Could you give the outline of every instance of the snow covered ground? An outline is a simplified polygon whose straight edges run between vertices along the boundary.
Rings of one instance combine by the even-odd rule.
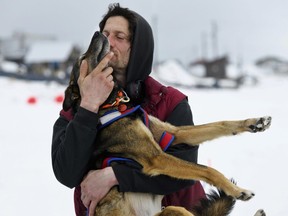
[[[251,201],[247,202],[238,201],[232,216],[252,216],[257,209],[263,208],[269,216],[288,215],[286,204],[288,200],[288,177],[286,165],[288,164],[288,151],[287,142],[288,138],[287,125],[288,119],[287,115],[288,105],[287,97],[288,85],[288,77],[277,77],[271,76],[261,76],[259,85],[243,87],[237,90],[221,89],[180,89],[189,96],[190,105],[193,111],[195,125],[213,121],[238,119],[271,115],[273,119],[271,128],[263,133],[253,134],[245,134],[234,137],[228,137],[206,143],[200,149],[199,162],[216,168],[222,172],[229,178],[235,178],[239,186],[255,191],[256,195]],[[1,215],[5,216],[16,215],[69,216],[74,215],[73,202],[73,191],[57,182],[52,171],[50,151],[51,147],[52,128],[61,108],[61,104],[56,102],[55,98],[62,95],[65,87],[56,84],[24,82],[0,77],[1,118],[0,123],[1,132],[0,139],[0,191]]]

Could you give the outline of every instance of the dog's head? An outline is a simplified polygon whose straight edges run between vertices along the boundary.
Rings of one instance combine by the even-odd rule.
[[[63,102],[63,109],[66,111],[72,108],[74,112],[76,112],[80,104],[81,98],[79,87],[77,82],[79,77],[80,67],[82,60],[87,60],[88,64],[88,73],[90,73],[98,64],[109,51],[110,49],[110,45],[108,40],[107,37],[100,32],[96,31],[94,34],[91,41],[87,51],[82,55],[74,65],[71,73],[70,78],[69,84],[65,91],[65,98]]]

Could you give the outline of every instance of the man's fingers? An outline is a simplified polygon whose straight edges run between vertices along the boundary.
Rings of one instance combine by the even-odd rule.
[[[88,62],[85,60],[84,59],[81,63],[80,67],[80,71],[78,80],[82,79],[80,80],[82,80],[87,76],[88,72]]]
[[[111,74],[107,76],[107,80],[108,82],[112,82],[113,80],[113,76]]]
[[[111,69],[110,67],[107,71],[107,67],[108,63],[113,56],[114,54],[113,52],[109,52],[99,63],[95,69],[90,73],[93,74],[98,74],[100,72],[105,72],[107,75],[108,77],[113,71],[112,67]],[[80,72],[78,80],[82,80],[87,76],[89,72],[89,68],[87,60],[83,59],[81,64],[80,67]]]
[[[109,62],[113,56],[114,54],[113,52],[109,52],[99,63],[97,67],[98,67],[102,70],[101,71],[106,68]]]
[[[85,198],[82,200],[83,205],[87,208],[89,207],[90,201],[89,199]]]
[[[96,201],[92,201],[90,204],[88,211],[89,212],[89,216],[94,216],[95,215],[96,205],[97,207],[97,202]]]
[[[113,72],[113,68],[112,67],[109,67],[105,68],[102,72],[103,76],[107,78],[108,77],[113,75],[111,75]]]

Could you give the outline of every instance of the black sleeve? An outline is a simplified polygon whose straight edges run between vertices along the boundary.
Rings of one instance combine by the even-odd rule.
[[[178,191],[184,187],[192,185],[195,181],[181,180],[175,179],[167,176],[161,175],[153,177],[150,177],[142,173],[141,172],[141,167],[134,164],[126,165],[128,164],[118,164],[112,166],[119,184],[119,190],[122,192],[148,192],[156,194],[160,194],[164,195],[172,193]],[[189,104],[185,98],[174,110],[170,115],[167,120],[169,123],[176,125],[193,125],[192,113]],[[185,144],[180,144],[175,146],[169,147],[166,152],[179,158],[192,162],[197,162],[198,151],[198,147],[192,147]]]
[[[62,116],[59,117],[56,121],[53,128],[52,147],[51,151],[52,157],[52,164],[54,173],[56,177],[60,182],[68,187],[72,188],[80,184],[84,176],[88,171],[89,164],[89,160],[91,157],[93,151],[93,147],[97,133],[97,124],[99,120],[98,115],[80,107],[78,111],[73,120],[69,121]]]

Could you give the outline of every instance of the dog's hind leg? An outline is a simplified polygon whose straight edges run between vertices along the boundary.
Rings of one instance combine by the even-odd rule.
[[[234,135],[245,132],[250,132],[255,133],[264,131],[270,127],[272,117],[265,117],[248,119],[244,120],[232,121],[221,121],[207,124],[192,126],[181,126],[177,127],[167,123],[162,122],[155,117],[149,116],[150,124],[150,129],[156,141],[160,141],[159,140],[164,130],[176,136],[172,144],[173,145],[181,143],[184,143],[192,145],[198,145],[206,141],[212,140],[224,136],[229,136]]]
[[[180,179],[195,180],[201,180],[213,185],[218,188],[223,190],[227,195],[244,201],[248,200],[254,196],[254,193],[248,190],[243,189],[234,184],[229,180],[221,173],[213,168],[184,161],[163,152],[159,154],[149,158],[140,156],[136,159],[143,167],[142,172],[152,176],[163,174],[176,178]]]

